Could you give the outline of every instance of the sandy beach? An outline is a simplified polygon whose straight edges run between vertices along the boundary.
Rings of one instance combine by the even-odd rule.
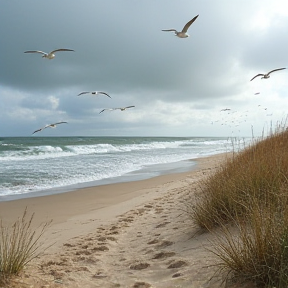
[[[214,265],[217,260],[213,254],[207,250],[213,241],[213,235],[206,233],[200,233],[189,217],[187,203],[193,204],[193,198],[199,187],[199,180],[213,172],[220,163],[226,159],[227,154],[220,154],[195,160],[198,162],[193,171],[183,173],[165,175],[145,180],[92,187],[55,195],[0,202],[0,216],[5,224],[11,223],[21,216],[26,206],[29,214],[35,213],[33,225],[37,226],[44,222],[53,221],[41,239],[42,247],[47,249],[36,259],[32,261],[22,275],[13,281],[15,287],[131,287],[144,288],[153,287],[158,288],[191,287],[221,287],[223,278],[216,273],[217,269]]]

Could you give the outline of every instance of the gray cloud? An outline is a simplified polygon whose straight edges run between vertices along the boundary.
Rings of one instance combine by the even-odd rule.
[[[33,0],[18,1],[2,1],[0,5],[0,31],[1,35],[0,58],[0,93],[5,96],[5,106],[0,107],[1,117],[9,120],[9,126],[1,128],[0,133],[6,135],[24,135],[31,127],[55,117],[55,121],[68,119],[72,123],[69,127],[56,132],[69,135],[86,134],[92,135],[125,133],[139,135],[167,131],[173,131],[174,127],[168,120],[166,124],[158,119],[167,119],[169,110],[176,124],[181,121],[184,128],[190,113],[197,116],[196,111],[208,111],[205,119],[197,118],[208,126],[200,132],[209,135],[211,131],[209,115],[219,110],[219,106],[229,104],[241,109],[246,109],[245,105],[250,104],[246,99],[251,91],[250,79],[255,72],[264,72],[287,64],[287,15],[272,14],[270,26],[259,28],[253,26],[260,9],[270,6],[269,0],[249,2],[237,0],[232,3],[227,0],[202,2],[185,0],[175,1],[140,1],[123,0],[115,2],[86,0],[78,3],[66,0],[45,2]],[[200,15],[188,31],[191,36],[187,39],[179,39],[169,32],[162,32],[161,29],[174,28],[181,30],[185,23],[197,14]],[[59,52],[53,60],[42,59],[40,54],[23,54],[27,50],[40,50],[48,52],[58,48],[71,48],[76,52]],[[104,108],[125,106],[134,104],[137,109],[123,113],[110,113],[100,117],[98,111]],[[85,91],[101,90],[109,93],[113,99],[87,96],[77,97],[78,92]],[[11,114],[12,108],[20,114],[27,115],[21,123]],[[188,113],[186,118],[182,115],[171,113],[171,109],[177,106],[182,113]],[[163,104],[168,106],[167,110],[162,111]],[[187,129],[186,135],[190,135],[192,129]],[[284,91],[282,82],[280,89]],[[175,133],[180,130],[176,126]]]

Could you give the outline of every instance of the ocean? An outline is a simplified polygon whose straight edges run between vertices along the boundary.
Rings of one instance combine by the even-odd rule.
[[[188,171],[193,169],[196,164],[192,159],[232,151],[233,147],[232,140],[227,138],[203,137],[5,137],[0,139],[0,201],[65,192],[85,187],[113,183],[146,179],[163,174]]]

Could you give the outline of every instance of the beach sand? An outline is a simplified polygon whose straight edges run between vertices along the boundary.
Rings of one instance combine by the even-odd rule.
[[[33,260],[21,275],[12,281],[14,287],[99,287],[170,288],[181,287],[185,288],[202,287],[223,287],[223,275],[217,273],[216,256],[207,249],[212,247],[214,234],[208,233],[200,233],[189,216],[187,203],[193,204],[193,198],[199,189],[199,180],[213,172],[229,154],[219,154],[214,156],[196,159],[197,163],[194,170],[184,173],[164,175],[150,179],[132,182],[113,184],[82,189],[66,193],[4,202],[0,202],[0,216],[6,225],[22,215],[26,206],[29,214],[36,213],[33,222],[35,226],[52,219],[53,221],[41,239],[42,248],[47,248],[40,256]]]

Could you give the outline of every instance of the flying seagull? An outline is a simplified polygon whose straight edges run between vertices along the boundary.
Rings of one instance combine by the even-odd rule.
[[[223,109],[219,110],[221,111],[228,111],[232,109],[229,108],[225,108]]]
[[[136,107],[134,106],[128,106],[126,107],[114,108],[110,108],[109,110],[109,108],[101,110],[99,113],[99,114],[105,111],[106,110],[113,111],[114,110],[118,110],[125,111],[126,109]]]
[[[35,130],[32,134],[37,133],[35,132],[39,132],[49,127],[52,128],[56,128],[56,125],[64,123],[68,123],[63,121],[62,122],[52,123],[54,124],[49,124],[39,129]]]
[[[75,50],[67,49],[58,49],[54,50],[48,53],[41,51],[37,50],[33,51],[35,50],[30,51],[26,51],[23,53],[38,53],[42,54],[42,58],[46,58],[51,60],[52,59],[55,57],[55,53],[54,55],[55,52],[64,51],[73,51]]]
[[[190,36],[187,33],[188,30],[191,24],[196,20],[199,15],[196,16],[185,25],[181,32],[176,31],[178,30],[172,29],[165,29],[161,31],[173,31],[175,32],[175,36],[179,37],[180,38],[186,38]]]
[[[272,70],[266,74],[261,74],[263,73],[258,74],[251,79],[250,81],[251,81],[257,77],[260,76],[262,76],[261,79],[266,79],[270,78],[270,77],[269,73],[270,74],[273,72],[286,69],[287,68],[280,68]]]
[[[88,94],[91,93],[93,95],[102,94],[107,96],[112,99],[111,96],[110,97],[107,93],[99,91],[94,91],[92,92],[82,92],[77,95],[79,96],[84,94]]]

